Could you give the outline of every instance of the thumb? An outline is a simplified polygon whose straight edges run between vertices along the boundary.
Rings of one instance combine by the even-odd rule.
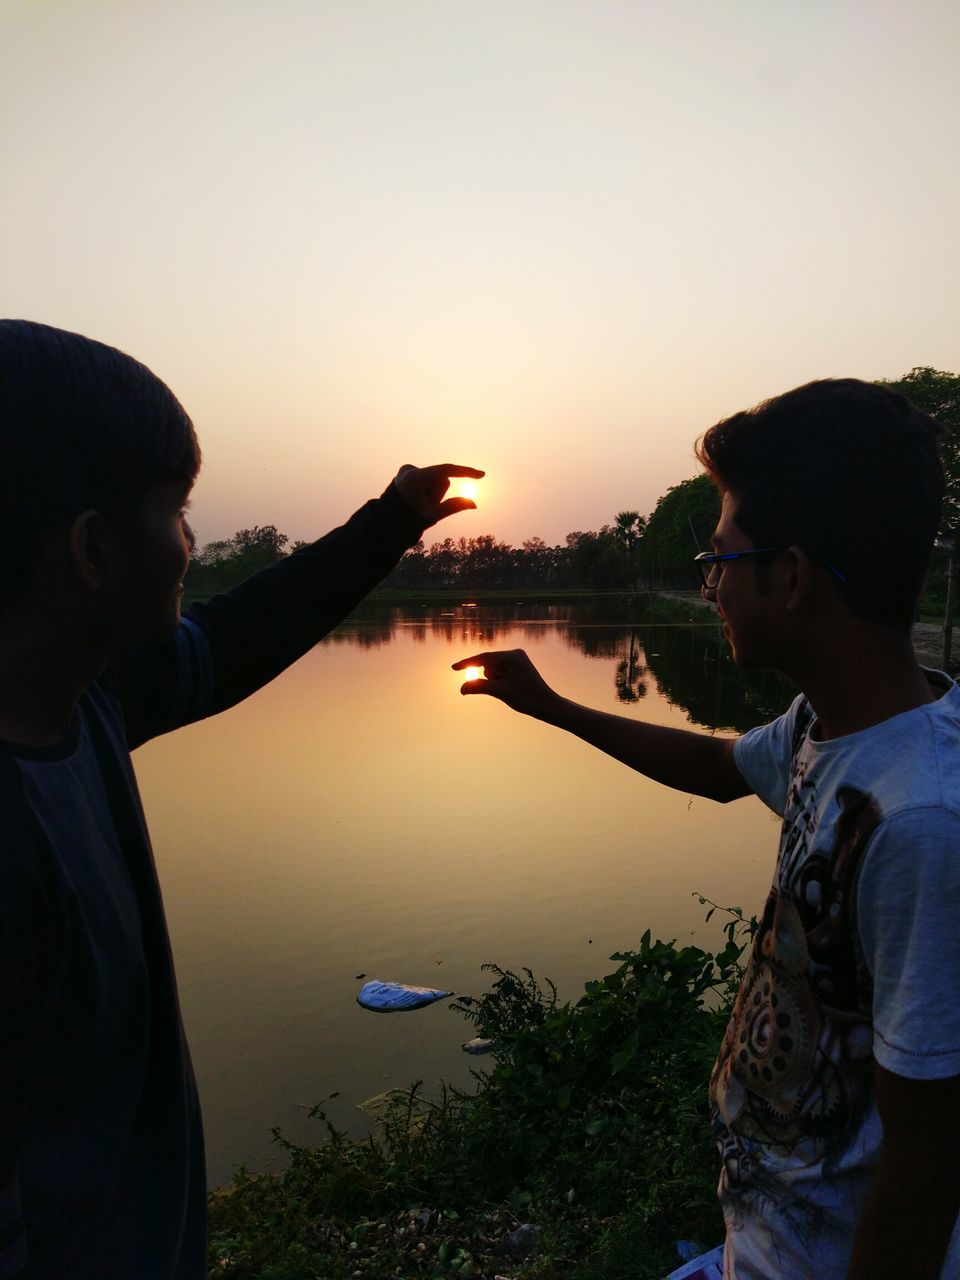
[[[463,497],[454,497],[441,502],[437,507],[437,518],[438,520],[465,510],[476,509],[476,503],[471,499]]]

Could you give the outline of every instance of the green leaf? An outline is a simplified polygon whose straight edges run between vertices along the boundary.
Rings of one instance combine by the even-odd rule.
[[[618,1074],[634,1059],[635,1053],[628,1051],[619,1051],[611,1058],[611,1070],[612,1074]]]

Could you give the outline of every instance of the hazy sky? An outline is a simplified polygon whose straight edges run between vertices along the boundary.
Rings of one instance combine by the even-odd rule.
[[[201,542],[253,524],[275,523],[295,538],[318,535],[382,487],[401,463],[455,460],[487,468],[479,510],[443,528],[454,536],[492,532],[512,542],[598,527],[626,507],[648,512],[665,488],[696,472],[691,441],[717,418],[814,376],[897,377],[919,363],[960,370],[960,167],[960,5],[944,0],[472,0],[0,0],[0,311],[78,330],[131,351],[170,383],[196,421],[205,455],[193,516]]]

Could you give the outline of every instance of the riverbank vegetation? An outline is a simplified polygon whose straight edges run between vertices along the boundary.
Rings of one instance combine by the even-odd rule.
[[[210,1196],[210,1276],[250,1280],[334,1280],[340,1277],[521,1278],[528,1280],[655,1280],[678,1265],[676,1240],[693,1239],[706,1247],[722,1240],[723,1227],[716,1200],[717,1157],[707,1117],[706,1084],[740,974],[740,957],[756,925],[735,908],[728,913],[724,945],[714,954],[643,936],[636,951],[615,955],[616,969],[588,985],[579,1001],[560,1004],[550,983],[488,965],[493,985],[482,998],[459,998],[452,1006],[469,1024],[468,1033],[492,1041],[492,1067],[478,1072],[475,1094],[448,1089],[434,1102],[416,1085],[388,1096],[375,1133],[367,1141],[351,1142],[327,1121],[321,1105],[315,1108],[317,1145],[297,1146],[276,1135],[290,1158],[286,1172],[260,1176],[240,1169],[230,1186]]]

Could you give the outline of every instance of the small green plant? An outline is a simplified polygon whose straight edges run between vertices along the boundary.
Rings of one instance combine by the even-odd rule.
[[[229,1187],[210,1197],[210,1276],[252,1280],[327,1280],[342,1276],[491,1277],[495,1274],[546,1280],[562,1276],[588,1280],[621,1280],[663,1276],[675,1263],[674,1241],[680,1237],[719,1240],[723,1225],[715,1200],[716,1154],[707,1120],[706,1083],[737,979],[742,951],[756,923],[730,908],[725,947],[717,954],[642,937],[637,950],[615,954],[615,970],[587,985],[580,1000],[560,1004],[553,984],[491,964],[492,986],[478,999],[462,998],[451,1005],[493,1042],[493,1067],[476,1073],[476,1093],[443,1088],[439,1101],[427,1101],[419,1083],[389,1096],[373,1136],[352,1143],[328,1121],[321,1105],[312,1112],[325,1133],[316,1146],[298,1146],[275,1133],[290,1162],[280,1175],[255,1175],[240,1169]]]

